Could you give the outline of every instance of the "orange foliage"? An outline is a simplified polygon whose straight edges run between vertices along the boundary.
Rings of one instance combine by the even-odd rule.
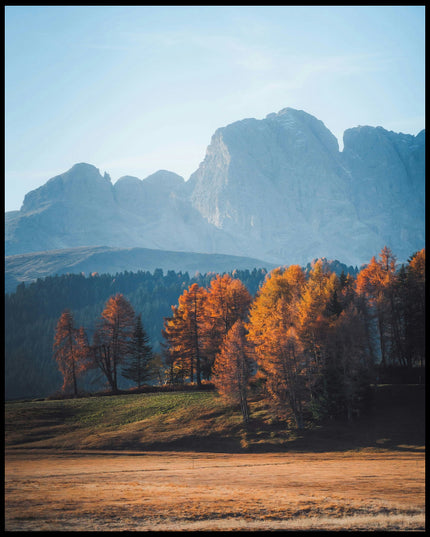
[[[77,377],[87,369],[89,365],[87,358],[87,352],[88,346],[85,333],[83,328],[77,329],[74,328],[73,317],[70,311],[66,309],[60,317],[57,323],[53,347],[54,357],[57,362],[58,367],[63,376],[63,380],[62,391],[64,392],[72,386],[74,395],[77,395]]]
[[[393,290],[397,279],[396,272],[396,260],[390,249],[385,246],[380,252],[378,261],[373,257],[367,267],[363,268],[357,276],[356,285],[356,289],[357,293],[365,298],[370,308],[374,310],[374,315],[377,320],[382,366],[385,366],[388,358],[389,331],[392,329],[396,330],[394,317]]]
[[[244,422],[247,422],[249,418],[247,399],[247,394],[248,382],[252,372],[251,348],[246,339],[244,323],[239,319],[235,323],[224,338],[220,351],[216,357],[213,369],[213,380],[218,391],[223,397],[232,402],[240,404]]]
[[[269,392],[279,403],[284,404],[287,398],[294,415],[298,427],[303,427],[303,413],[302,402],[304,395],[304,381],[305,365],[303,357],[302,347],[295,328],[298,316],[298,305],[305,286],[305,275],[299,267],[293,265],[284,271],[277,269],[272,272],[264,283],[251,307],[249,324],[247,326],[249,333],[248,338],[255,346],[255,352],[258,365],[265,372],[267,379],[266,385]]]
[[[204,327],[204,311],[207,295],[207,291],[194,282],[179,298],[179,302],[178,306],[172,306],[172,317],[165,319],[164,328],[162,333],[168,344],[168,357],[172,373],[176,367],[182,380],[188,376],[191,382],[194,382],[194,374],[198,384],[201,385],[203,360],[204,358],[203,349],[204,343],[203,339]]]
[[[205,354],[208,361],[208,367],[212,367],[216,354],[219,352],[223,339],[238,319],[244,320],[247,316],[252,297],[241,281],[226,274],[222,276],[218,275],[211,282],[207,295],[207,299],[205,303],[204,322]]]
[[[417,252],[411,259],[409,263],[409,269],[419,281],[424,282],[425,278],[425,248]]]

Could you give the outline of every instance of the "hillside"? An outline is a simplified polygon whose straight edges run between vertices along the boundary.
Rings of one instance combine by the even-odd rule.
[[[120,450],[138,450],[235,451],[247,450],[256,451],[339,451],[363,449],[370,450],[415,448],[422,450],[425,443],[425,387],[421,385],[380,385],[374,388],[367,413],[351,423],[333,422],[310,428],[300,433],[273,419],[267,405],[256,396],[250,401],[251,420],[248,430],[244,429],[239,410],[223,403],[217,394],[211,391],[193,391],[164,393],[128,394],[64,400],[47,400],[7,402],[5,406],[5,449]]]
[[[152,272],[157,269],[165,271],[187,272],[192,276],[197,272],[203,273],[212,272],[220,273],[264,267],[269,271],[276,265],[256,259],[230,255],[194,253],[158,250],[143,248],[125,248],[101,247],[82,247],[7,256],[5,260],[5,292],[10,293],[15,291],[17,285],[22,282],[29,283],[43,277],[70,273],[75,274],[83,273],[88,275],[96,272],[100,274],[115,274],[127,271],[131,272],[146,271]]]

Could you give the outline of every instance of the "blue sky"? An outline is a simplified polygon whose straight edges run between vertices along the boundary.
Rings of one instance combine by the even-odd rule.
[[[133,175],[143,179],[161,168],[173,171],[187,179],[198,167],[216,129],[238,120],[251,117],[259,119],[287,107],[304,110],[323,121],[342,145],[343,131],[358,125],[382,126],[386,129],[415,135],[425,127],[425,6],[417,6],[131,6],[6,6],[5,11],[5,211],[19,209],[26,193],[42,185],[50,178],[66,171],[78,162],[87,162],[108,173],[114,182],[123,175]]]

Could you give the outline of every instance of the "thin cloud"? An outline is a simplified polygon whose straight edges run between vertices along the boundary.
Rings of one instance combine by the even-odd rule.
[[[119,43],[91,43],[86,46],[90,48],[130,51],[137,51],[141,48],[148,49],[166,48],[176,49],[181,48],[192,49],[194,53],[198,50],[204,53],[210,53],[228,63],[232,63],[245,69],[254,71],[269,70],[275,67],[273,55],[270,49],[259,46],[253,46],[234,36],[221,34],[202,35],[181,31],[157,32],[145,32],[120,32],[116,37]]]

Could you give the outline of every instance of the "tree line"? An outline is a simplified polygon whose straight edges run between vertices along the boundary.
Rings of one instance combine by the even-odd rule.
[[[416,253],[399,269],[394,254],[385,246],[355,277],[350,274],[332,272],[320,260],[308,271],[296,265],[276,269],[266,275],[255,295],[251,294],[241,280],[228,274],[216,275],[205,285],[194,282],[184,289],[176,304],[171,307],[171,315],[164,318],[162,352],[155,368],[150,366],[152,354],[140,317],[136,316],[130,303],[120,294],[113,295],[106,304],[90,344],[83,329],[64,329],[71,312],[64,312],[58,322],[54,346],[58,362],[68,380],[65,385],[76,386],[74,372],[96,367],[104,374],[112,390],[117,390],[118,366],[138,385],[143,379],[138,372],[145,371],[145,381],[158,370],[158,381],[174,384],[194,383],[198,386],[210,379],[223,397],[240,405],[244,421],[249,420],[248,399],[250,390],[255,390],[268,399],[278,414],[292,417],[297,427],[302,428],[308,418],[343,417],[350,419],[361,411],[366,401],[367,388],[389,367],[400,367],[408,371],[425,365],[425,340],[424,331],[425,309],[425,250]]]
[[[65,309],[70,309],[76,326],[84,328],[90,341],[102,312],[109,298],[119,293],[125,296],[141,319],[155,354],[161,351],[163,319],[171,313],[171,305],[176,303],[180,294],[194,282],[207,287],[216,273],[190,275],[186,272],[165,271],[158,269],[152,271],[124,272],[113,274],[64,274],[40,278],[33,282],[19,284],[15,292],[5,294],[5,395],[7,399],[45,397],[60,389],[63,379],[54,359],[52,349],[56,326],[60,316]],[[255,294],[267,273],[265,269],[237,270],[229,274],[242,281],[251,294]],[[89,392],[103,389],[107,379],[94,368],[80,378],[79,386],[81,390]],[[120,389],[126,389],[134,383],[121,375],[118,379]]]
[[[109,299],[98,321],[91,344],[83,327],[76,328],[72,313],[67,309],[61,314],[56,327],[53,349],[55,359],[63,378],[62,392],[72,391],[73,395],[78,396],[77,378],[89,369],[97,369],[104,375],[112,393],[118,393],[118,378],[120,374],[126,378],[131,380],[140,388],[145,381],[150,380],[152,375],[151,367],[154,359],[149,339],[143,327],[140,315],[136,315],[130,303],[120,292]]]
[[[259,379],[265,394],[279,412],[288,411],[294,418],[297,427],[302,428],[307,417],[343,417],[350,419],[361,411],[366,400],[366,390],[387,367],[399,367],[408,372],[415,367],[425,367],[425,249],[409,258],[408,264],[397,267],[395,256],[387,246],[355,277],[324,270],[322,261],[317,262],[307,274],[299,265],[275,269],[267,277],[253,300],[240,283],[226,276],[215,279],[207,290],[194,284],[180,297],[178,305],[172,308],[173,315],[166,319],[163,334],[166,341],[166,363],[170,365],[170,382],[189,380],[200,383],[201,377],[212,378],[219,392],[240,404],[245,422],[248,418],[246,399],[251,379]]]

